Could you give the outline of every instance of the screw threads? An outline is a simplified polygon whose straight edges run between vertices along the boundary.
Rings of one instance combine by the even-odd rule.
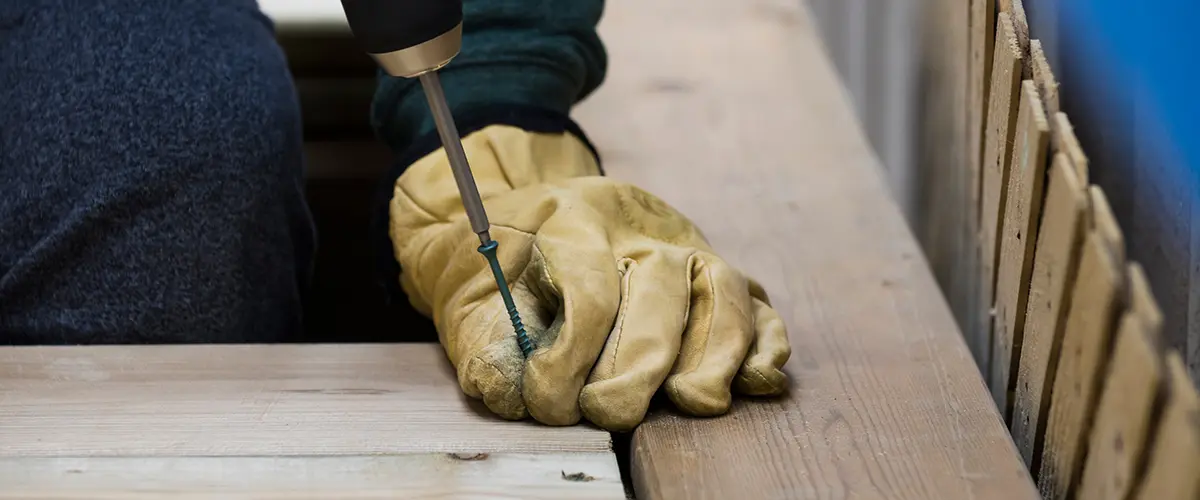
[[[502,298],[513,327],[517,344],[523,355],[527,357],[532,354],[534,346],[526,331],[505,279],[496,254],[498,243],[493,240],[477,248],[479,252],[483,254],[488,261],[498,286]]]

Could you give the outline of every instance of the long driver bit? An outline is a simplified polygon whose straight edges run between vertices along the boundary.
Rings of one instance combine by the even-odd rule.
[[[489,222],[479,193],[471,171],[456,127],[436,71],[430,71],[420,75],[419,79],[430,107],[440,139],[446,153],[468,218],[473,232],[477,234],[481,244],[478,250],[488,261],[514,329],[518,346],[525,358],[531,354],[534,347],[525,330],[497,257],[498,243],[491,239],[489,232]]]

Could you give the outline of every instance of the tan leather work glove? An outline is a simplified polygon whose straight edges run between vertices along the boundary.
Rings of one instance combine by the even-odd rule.
[[[639,424],[660,385],[678,408],[691,415],[710,416],[725,413],[731,405],[731,388],[748,395],[775,395],[784,391],[788,381],[780,369],[791,353],[784,326],[762,289],[717,256],[692,222],[657,198],[629,184],[600,176],[596,160],[583,142],[570,133],[534,133],[510,126],[492,125],[466,136],[463,143],[492,226],[491,235],[499,244],[498,256],[536,350],[524,360],[495,282],[465,214],[445,153],[441,149],[415,162],[396,182],[390,208],[390,235],[401,270],[401,282],[415,308],[432,318],[464,392],[506,419],[519,419],[529,415],[548,425],[576,424],[581,415],[602,428],[625,431]]]

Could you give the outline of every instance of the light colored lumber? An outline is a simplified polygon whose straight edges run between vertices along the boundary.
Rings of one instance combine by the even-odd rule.
[[[1085,229],[1086,192],[1065,154],[1059,153],[1050,170],[1044,210],[1036,245],[1023,338],[1015,391],[1011,426],[1013,438],[1027,466],[1033,471],[1038,471],[1051,391],[1059,359],[1062,338],[1066,323],[1065,318],[1070,306],[1080,257],[1079,252]]]
[[[621,500],[625,498],[619,472],[611,453],[530,453],[420,453],[400,455],[291,457],[83,457],[0,459],[0,499],[26,500],[47,499],[105,500],[110,499],[198,499],[202,498],[241,499],[379,499],[512,498],[552,500],[569,499]]]
[[[1019,102],[1018,92],[1022,57],[1014,35],[1012,21],[1008,12],[1001,12],[998,17],[991,86],[989,97],[988,125],[985,135],[980,227],[981,267],[980,305],[987,312],[981,320],[984,324],[980,327],[987,344],[991,346],[997,261],[1007,193],[1006,188],[1010,172],[1012,147]],[[1002,392],[1006,390],[1003,384],[996,385],[994,380],[989,380],[995,402],[1001,408],[1005,407]],[[987,357],[991,360],[990,349]]]
[[[526,462],[569,463],[564,454],[578,458],[592,477],[619,477],[609,434],[588,426],[554,427],[498,419],[462,394],[440,346],[427,344],[379,345],[306,345],[52,346],[0,348],[0,478],[26,478],[27,491],[53,497],[64,488],[86,487],[92,476],[80,476],[61,464],[80,463],[97,471],[124,469],[126,476],[96,475],[114,495],[145,481],[169,481],[163,487],[211,497],[230,488],[274,490],[280,475],[269,472],[330,463],[341,469],[308,478],[328,489],[346,488],[334,497],[371,493],[360,478],[405,465],[443,475],[449,483],[439,486],[420,474],[377,479],[393,491],[468,487],[451,483],[458,478],[482,485],[488,495],[518,494],[504,478],[486,479],[489,470],[504,474]],[[576,488],[587,494],[600,484],[573,485],[556,478],[538,485],[557,493]],[[446,453],[481,459],[485,453],[504,457],[489,465],[446,460]],[[600,492],[610,498],[622,498],[620,485]],[[181,470],[177,478],[155,473],[156,468]]]
[[[1036,85],[1038,93],[1044,107],[1045,115],[1051,120],[1051,146],[1050,153],[1053,154],[1057,152],[1058,135],[1056,117],[1060,111],[1059,98],[1059,84],[1049,64],[1041,40],[1030,40],[1030,55],[1029,64],[1032,69],[1032,78]]]
[[[785,0],[752,3],[717,0],[647,0],[609,4],[600,28],[614,63],[603,87],[577,110],[576,117],[599,148],[610,176],[632,182],[663,198],[700,226],[718,254],[763,285],[788,328],[793,350],[786,369],[793,383],[790,393],[779,399],[738,399],[729,414],[711,419],[686,418],[666,409],[652,414],[633,434],[631,473],[638,499],[875,498],[906,499],[1025,499],[1037,496],[915,240],[888,192],[878,166],[801,3]],[[725,57],[740,61],[736,73],[711,63]],[[643,33],[656,33],[656,43],[645,44]]]
[[[424,452],[602,452],[612,449],[608,433],[582,426],[548,427],[529,422],[507,422],[494,417],[463,396],[440,346],[427,344],[381,345],[353,345],[16,347],[0,349],[0,379],[5,395],[0,402],[5,425],[0,426],[0,456],[255,456],[349,455]]]
[[[986,323],[986,307],[978,302],[983,298],[979,291],[981,287],[981,253],[979,237],[980,229],[984,144],[992,63],[993,48],[995,36],[995,0],[969,0],[969,38],[967,116],[967,143],[968,151],[966,160],[967,178],[965,239],[963,246],[966,255],[964,265],[960,272],[965,274],[965,312],[962,319],[963,333],[971,349],[978,368],[984,374],[988,374],[990,358],[990,340],[987,336]],[[943,25],[954,21],[942,21]]]
[[[1029,58],[1031,41],[1029,25],[1022,0],[997,0],[997,4],[1000,12],[1008,14],[1013,24],[1015,38],[1021,51],[1025,63],[1022,67],[1022,79],[1028,79],[1032,78],[1032,66]]]
[[[1059,112],[1054,115],[1054,139],[1055,150],[1066,153],[1076,171],[1076,175],[1086,186],[1089,178],[1089,162],[1087,157],[1079,143],[1069,119],[1065,113]]]
[[[1022,342],[1033,257],[1043,197],[1049,125],[1033,80],[1025,80],[1022,84],[1011,172],[1007,186],[1007,202],[1002,229],[1000,260],[997,270],[996,303],[993,329],[992,368],[991,378],[993,389],[1003,416],[1008,421],[1012,413],[1012,400]]]
[[[1122,263],[1114,257],[1103,237],[1096,231],[1091,231],[1084,243],[1053,386],[1038,479],[1039,488],[1045,500],[1062,500],[1071,498],[1082,467],[1084,443],[1089,432],[1094,404],[1106,364],[1115,316],[1121,311],[1121,296],[1124,285]]]
[[[1123,262],[1125,258],[1125,240],[1123,232],[1117,221],[1106,196],[1099,186],[1092,185],[1088,187],[1089,205],[1089,222],[1092,229],[1099,235],[1116,262]]]
[[[1197,466],[1200,462],[1200,396],[1189,377],[1183,360],[1178,351],[1171,350],[1167,355],[1165,363],[1169,389],[1167,399],[1153,444],[1149,451],[1145,473],[1136,496],[1138,500],[1193,499],[1200,498],[1200,474]]]
[[[1125,500],[1136,483],[1163,377],[1161,339],[1162,315],[1150,294],[1149,285],[1140,266],[1135,263],[1129,265],[1127,275],[1131,300],[1131,305],[1122,317],[1113,349],[1113,356],[1096,412],[1087,452],[1078,498],[1093,500]]]

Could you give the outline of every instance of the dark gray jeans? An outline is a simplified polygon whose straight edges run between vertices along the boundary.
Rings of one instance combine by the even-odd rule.
[[[316,236],[304,199],[300,117],[296,93],[269,20],[259,12],[254,0],[1,0],[0,5],[0,344],[129,343],[279,341],[299,331]]]

